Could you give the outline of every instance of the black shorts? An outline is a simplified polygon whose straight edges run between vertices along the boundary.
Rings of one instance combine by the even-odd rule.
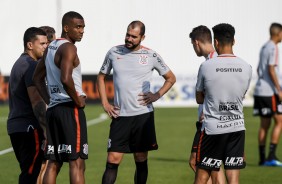
[[[158,145],[156,140],[156,136],[154,122],[154,112],[149,113],[127,117],[119,117],[112,120],[110,127],[110,133],[108,143],[108,152],[132,153],[139,152],[145,152],[151,150],[158,150]]]
[[[14,152],[19,163],[21,171],[21,173],[19,176],[19,182],[17,183],[36,183],[38,175],[39,175],[41,169],[41,165],[43,160],[44,154],[42,147],[43,142],[44,138],[43,131],[40,129],[35,129],[29,128],[29,132],[24,132],[14,133],[10,134],[10,138]]]
[[[282,103],[279,99],[278,95],[274,95],[270,97],[254,96],[254,106],[253,115],[257,116],[258,115],[264,117],[270,117],[276,113],[277,114],[282,114]]]
[[[243,169],[246,165],[244,155],[245,131],[242,131],[234,132],[230,133],[213,135],[207,135],[204,130],[201,133],[196,160],[197,162],[197,167],[199,168],[218,171],[223,161],[224,169]]]
[[[198,148],[198,144],[200,139],[201,131],[202,123],[198,121],[196,123],[196,131],[193,142],[191,150],[191,152],[197,152]]]
[[[45,152],[46,159],[50,160],[54,160],[60,162],[67,162],[71,160],[75,160],[79,158],[84,159],[88,159],[88,152],[87,131],[85,114],[83,108],[78,108],[72,103],[64,103],[48,109],[46,114],[47,122],[47,146]]]

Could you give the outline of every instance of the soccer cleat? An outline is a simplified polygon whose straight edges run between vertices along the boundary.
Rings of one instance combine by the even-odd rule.
[[[277,160],[273,159],[274,160],[269,160],[265,161],[263,165],[266,166],[273,166],[282,167],[282,162],[281,162]]]

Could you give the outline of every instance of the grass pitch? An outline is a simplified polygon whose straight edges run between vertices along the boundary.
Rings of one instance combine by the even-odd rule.
[[[148,184],[182,184],[193,183],[194,175],[188,164],[188,159],[190,155],[191,146],[195,131],[195,122],[197,118],[197,108],[155,108],[155,117],[157,137],[160,150],[149,152],[149,169]],[[263,184],[282,183],[281,175],[282,168],[268,167],[258,167],[258,156],[257,135],[259,124],[259,119],[252,116],[252,108],[245,108],[245,121],[247,129],[246,134],[246,144],[245,149],[246,155],[247,167],[241,171],[240,181],[244,184]],[[86,170],[85,175],[86,179],[86,183],[100,183],[105,167],[107,152],[106,154],[107,142],[110,122],[110,118],[98,124],[88,126],[89,159],[86,162]],[[11,152],[0,156],[0,183],[6,184],[11,183],[18,183],[18,175],[20,171],[18,163],[13,152]],[[116,184],[132,184],[133,182],[135,167],[132,154],[126,154],[119,168]],[[0,106],[0,151],[11,147],[9,138],[6,128],[6,120],[8,112],[8,107],[5,105]],[[87,120],[91,120],[99,117],[104,112],[100,106],[92,105],[88,105],[85,109]],[[57,179],[57,183],[61,184],[65,184],[69,183],[68,168],[68,164],[65,163]],[[277,149],[277,156],[282,160],[282,150],[280,144]]]

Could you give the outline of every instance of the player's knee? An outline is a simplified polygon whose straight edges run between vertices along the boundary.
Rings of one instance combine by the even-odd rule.
[[[144,152],[140,153],[134,153],[134,158],[136,162],[143,162],[147,160],[148,154],[147,152],[142,153]]]

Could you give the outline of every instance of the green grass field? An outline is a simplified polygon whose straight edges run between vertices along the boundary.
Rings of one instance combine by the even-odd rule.
[[[157,135],[159,147],[159,151],[153,151],[149,153],[149,169],[148,184],[184,184],[193,183],[194,174],[188,164],[188,158],[190,154],[191,145],[195,130],[195,124],[197,108],[155,108],[155,118]],[[257,117],[252,117],[252,108],[245,108],[245,120],[247,129],[246,134],[246,144],[245,148],[247,165],[246,169],[241,170],[240,182],[244,184],[274,184],[282,183],[282,168],[266,167],[258,167],[257,138],[257,132],[259,125]],[[106,160],[106,155],[107,139],[109,130],[110,120],[108,119],[103,122],[88,127],[89,158],[86,162],[86,172],[85,174],[87,183],[101,183],[102,175],[104,171]],[[17,182],[19,171],[18,163],[13,152],[4,155],[0,155],[0,184],[13,184]],[[135,168],[132,154],[127,154],[120,165],[116,184],[132,184]],[[0,106],[0,151],[11,147],[9,137],[6,130],[6,120],[8,112],[7,106]],[[102,107],[88,105],[85,111],[88,120],[96,118],[103,112]],[[69,183],[68,168],[68,164],[65,163],[57,179],[57,183],[61,184],[65,184]],[[278,149],[278,157],[282,158],[281,144]]]

